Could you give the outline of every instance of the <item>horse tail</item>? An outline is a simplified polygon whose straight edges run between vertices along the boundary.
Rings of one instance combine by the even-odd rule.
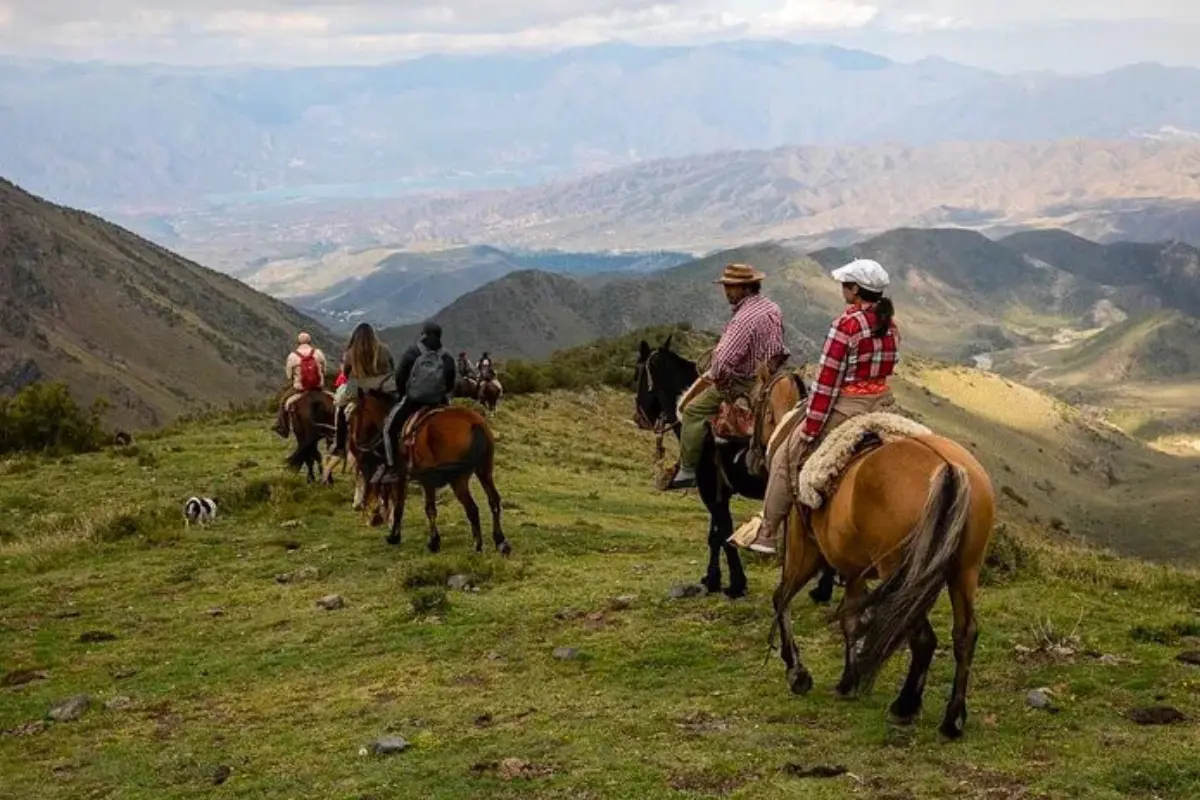
[[[906,642],[911,634],[933,607],[946,581],[949,568],[957,554],[967,523],[970,506],[970,483],[965,467],[945,462],[934,473],[924,509],[919,521],[901,546],[901,560],[897,569],[873,590],[853,603],[845,603],[835,616],[839,619],[858,615],[853,644],[855,669],[862,687],[869,689],[879,671],[890,656]]]

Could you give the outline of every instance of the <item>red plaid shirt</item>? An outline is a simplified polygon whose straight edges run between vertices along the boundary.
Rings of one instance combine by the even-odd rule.
[[[881,338],[873,338],[872,330],[877,320],[873,303],[859,307],[851,306],[835,321],[826,339],[820,361],[820,371],[809,398],[806,418],[799,432],[809,442],[818,437],[830,415],[837,398],[845,386],[873,382],[883,383],[893,372],[898,359],[899,334],[894,322],[889,333]]]
[[[737,304],[715,350],[707,377],[719,388],[726,388],[733,380],[753,378],[758,364],[786,353],[782,317],[778,305],[761,295],[749,295]]]

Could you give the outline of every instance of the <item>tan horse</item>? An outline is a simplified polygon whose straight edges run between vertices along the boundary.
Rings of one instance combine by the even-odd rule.
[[[791,516],[787,529],[781,579],[774,596],[775,616],[772,639],[777,626],[782,635],[781,652],[793,693],[805,694],[814,683],[802,662],[792,631],[788,604],[825,561],[846,578],[846,595],[834,618],[840,621],[845,642],[844,672],[835,692],[847,698],[869,689],[885,661],[907,641],[912,657],[906,681],[889,711],[898,724],[911,724],[921,709],[927,674],[938,642],[928,616],[943,587],[948,587],[953,611],[953,650],[957,666],[952,691],[940,730],[947,738],[961,738],[967,721],[966,696],[978,633],[975,611],[975,593],[995,518],[995,496],[989,476],[973,455],[955,442],[934,434],[890,441],[852,461],[826,502],[819,509]],[[868,592],[865,581],[877,577],[883,582]]]

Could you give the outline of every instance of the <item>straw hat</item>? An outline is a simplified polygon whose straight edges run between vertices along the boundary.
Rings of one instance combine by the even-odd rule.
[[[722,275],[713,283],[728,285],[741,285],[761,282],[766,278],[765,274],[746,264],[730,263],[725,266]]]

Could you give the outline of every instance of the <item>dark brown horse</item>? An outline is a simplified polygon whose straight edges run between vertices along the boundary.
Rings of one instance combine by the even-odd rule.
[[[966,696],[978,633],[975,611],[975,595],[995,516],[995,498],[989,476],[972,454],[953,441],[933,434],[888,441],[850,463],[823,506],[802,516],[794,514],[787,530],[781,579],[774,596],[775,620],[772,629],[782,633],[781,654],[793,693],[804,694],[814,685],[794,640],[788,608],[793,596],[827,563],[846,579],[846,593],[836,617],[842,625],[845,647],[844,672],[835,691],[845,698],[870,688],[882,665],[907,641],[912,654],[908,676],[889,712],[897,723],[910,724],[921,710],[927,674],[937,647],[937,637],[927,616],[944,587],[948,587],[954,619],[952,633],[956,669],[952,691],[940,730],[948,738],[962,737],[967,717]],[[865,581],[876,577],[882,582],[869,592]]]
[[[480,388],[479,383],[476,379],[460,375],[456,380],[454,394],[454,398],[465,398],[474,400],[478,398]]]
[[[287,463],[290,468],[298,470],[302,467],[307,468],[307,482],[313,483],[322,466],[321,442],[331,443],[334,433],[334,406],[332,397],[322,390],[309,391],[294,401],[290,408],[290,425],[297,443],[295,450],[287,457]],[[326,479],[331,483],[331,475]]]
[[[503,394],[503,388],[497,379],[480,382],[478,393],[478,401],[490,412],[494,413]]]
[[[501,499],[494,482],[495,439],[485,419],[476,412],[461,406],[437,409],[421,421],[415,433],[411,454],[406,452],[402,442],[396,450],[401,480],[384,486],[367,485],[363,503],[379,498],[384,513],[391,515],[391,529],[386,542],[399,545],[409,480],[420,484],[424,491],[426,514],[431,528],[427,547],[432,553],[440,550],[441,539],[437,524],[436,491],[449,485],[467,515],[477,553],[484,549],[479,509],[470,491],[471,476],[477,477],[487,496],[492,518],[492,538],[498,551],[505,556],[511,552],[511,546],[503,534],[501,522]],[[362,475],[373,475],[383,459],[382,425],[390,408],[390,399],[360,392],[358,406],[351,425],[352,449]]]

